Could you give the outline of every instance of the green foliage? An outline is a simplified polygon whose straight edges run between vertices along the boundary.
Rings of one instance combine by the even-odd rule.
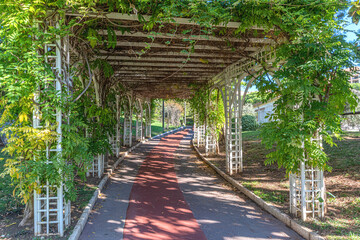
[[[223,129],[224,124],[225,120],[225,116],[222,98],[219,90],[211,90],[208,88],[203,88],[196,93],[193,98],[189,100],[189,102],[194,114],[198,116],[198,125],[207,124],[208,134],[213,134],[218,140],[219,135]]]
[[[356,90],[360,91],[360,83],[351,83],[351,87]]]
[[[115,109],[107,103],[115,103],[115,91],[112,92],[102,85],[96,86],[92,84],[80,100],[73,101],[84,90],[85,82],[90,81],[86,62],[80,62],[71,69],[62,69],[68,73],[79,73],[73,77],[73,86],[70,90],[67,81],[61,81],[62,92],[57,91],[55,87],[56,73],[52,71],[52,66],[45,61],[47,55],[52,54],[43,52],[44,44],[54,42],[57,36],[65,36],[69,34],[69,29],[79,24],[75,21],[66,22],[61,19],[55,29],[54,24],[54,19],[56,15],[46,16],[50,7],[54,10],[63,7],[63,2],[45,3],[19,1],[15,3],[0,3],[0,9],[2,22],[0,32],[0,89],[1,93],[0,107],[3,111],[0,121],[0,125],[4,127],[3,133],[7,134],[8,142],[3,151],[8,154],[2,176],[11,178],[14,186],[13,194],[16,199],[20,198],[24,203],[28,203],[34,191],[40,191],[40,187],[48,181],[54,187],[65,183],[65,198],[73,200],[77,197],[74,180],[77,175],[85,180],[85,173],[92,161],[94,155],[103,154],[109,151],[108,136],[114,133],[115,119]],[[89,64],[93,71],[98,71],[105,80],[113,76],[113,70],[105,60],[95,60]],[[104,41],[94,29],[85,27],[82,33],[92,47],[99,45]],[[46,148],[56,149],[60,136],[56,131],[58,124],[55,115],[56,111],[62,112],[61,135],[61,154],[51,151],[47,154]],[[34,112],[38,112],[41,128],[32,128],[32,116]],[[108,28],[108,47],[114,47],[114,32],[112,28]],[[122,88],[113,87],[120,93]],[[90,134],[86,135],[87,130]]]
[[[263,142],[270,150],[276,145],[276,150],[268,155],[267,164],[277,162],[279,167],[283,166],[289,172],[297,172],[300,162],[306,160],[308,165],[318,167],[322,169],[327,169],[327,157],[318,141],[313,140],[320,136],[331,145],[333,139],[329,136],[329,132],[337,134],[341,132],[340,123],[340,115],[344,110],[346,103],[350,104],[350,109],[354,109],[356,105],[356,98],[350,89],[348,80],[351,74],[343,69],[352,67],[356,58],[353,45],[346,42],[343,35],[337,33],[342,29],[339,21],[333,19],[337,8],[324,5],[323,14],[316,15],[312,12],[307,12],[303,10],[299,10],[297,19],[284,18],[286,27],[296,24],[297,30],[289,33],[288,42],[280,47],[278,51],[278,58],[286,60],[280,70],[275,72],[272,79],[263,76],[258,83],[258,88],[262,94],[268,94],[268,99],[278,97],[271,122],[264,124],[262,131]]]
[[[242,114],[245,115],[250,115],[255,117],[256,115],[255,109],[252,104],[245,104],[242,109]]]
[[[255,131],[258,127],[258,125],[256,121],[256,117],[254,116],[248,115],[244,115],[242,118],[242,131]]]
[[[250,92],[246,94],[245,100],[245,104],[254,104],[263,102],[263,100],[260,94],[258,94],[260,93],[256,91],[254,92]]]
[[[260,97],[266,100],[279,96],[272,122],[266,125],[263,131],[264,142],[270,149],[276,144],[277,150],[269,155],[268,163],[276,162],[290,171],[296,171],[299,162],[306,158],[312,165],[325,168],[327,159],[320,146],[312,139],[318,132],[329,142],[328,132],[340,133],[339,116],[347,102],[352,110],[356,104],[348,82],[351,72],[344,72],[344,68],[352,67],[356,59],[354,46],[345,42],[340,32],[342,23],[334,18],[335,12],[348,8],[347,1],[329,0],[309,1],[257,0],[205,1],[201,0],[167,1],[87,0],[53,1],[10,1],[0,0],[0,77],[1,105],[4,109],[0,125],[11,124],[3,130],[9,136],[9,143],[5,149],[9,156],[4,174],[10,175],[16,188],[15,194],[27,202],[33,192],[49,178],[54,187],[65,181],[68,199],[75,198],[74,179],[76,175],[83,176],[94,155],[109,152],[108,136],[114,133],[115,107],[115,94],[124,95],[124,88],[111,81],[114,70],[105,60],[91,60],[86,53],[78,51],[80,61],[64,71],[73,77],[74,85],[62,82],[62,92],[57,92],[53,84],[57,76],[45,61],[44,44],[54,42],[57,36],[63,37],[70,34],[77,46],[84,45],[95,51],[99,47],[114,48],[116,38],[114,31],[129,31],[126,27],[109,22],[105,17],[98,20],[84,17],[91,12],[116,11],[127,14],[136,13],[145,31],[154,32],[149,38],[152,42],[167,22],[173,22],[175,17],[187,17],[201,25],[200,31],[205,35],[213,33],[214,25],[236,21],[242,22],[233,35],[241,38],[245,30],[255,25],[264,27],[264,32],[258,33],[255,29],[252,34],[276,40],[277,56],[275,63],[284,63],[271,79],[266,77],[270,70],[262,69],[264,75],[257,81]],[[191,106],[199,115],[200,124],[206,122],[218,136],[224,124],[224,107],[218,90],[212,91],[207,86],[197,92],[190,102]],[[47,157],[43,154],[47,146],[55,147],[60,136],[56,132],[55,109],[62,112],[62,154]],[[70,20],[63,18],[55,25],[55,18],[66,12],[81,12],[83,16]],[[37,129],[32,128],[32,114],[38,110],[43,128]],[[183,42],[188,43],[188,49],[183,51],[191,55],[197,42],[184,36]],[[106,25],[107,37],[98,33],[98,27]],[[144,54],[152,45],[147,42],[145,48],[139,51],[138,55]],[[35,94],[40,91],[39,102],[34,102]],[[229,35],[227,29],[222,29],[220,34]],[[152,16],[146,22],[144,14]],[[129,101],[124,96],[122,104]],[[53,164],[46,164],[49,159]],[[171,40],[165,44],[172,45]],[[98,75],[91,76],[91,72]],[[282,84],[277,85],[276,80]]]
[[[358,0],[353,2],[352,3],[350,10],[349,8],[348,16],[352,18],[352,22],[356,24],[358,24],[360,19],[360,1]]]
[[[5,216],[8,212],[13,212],[18,210],[22,206],[21,201],[22,200],[17,197],[13,196],[14,187],[11,182],[11,178],[9,176],[5,176],[1,179],[0,184],[0,215],[1,217]],[[5,170],[5,163],[8,156],[2,152],[2,148],[0,148],[0,173],[4,172]]]

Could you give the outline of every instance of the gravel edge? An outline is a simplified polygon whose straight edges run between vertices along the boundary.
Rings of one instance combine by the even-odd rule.
[[[144,140],[133,146],[124,153],[119,158],[113,165],[111,169],[107,171],[105,175],[102,179],[89,202],[85,208],[84,209],[82,214],[73,230],[73,231],[68,240],[78,240],[87,222],[89,216],[101,191],[107,182],[109,178],[114,172],[118,165],[123,161],[125,157],[135,149],[145,142],[149,141],[156,138],[161,138],[167,135],[183,129],[186,127],[179,127],[179,128],[160,134],[150,138]]]
[[[325,238],[321,236],[312,230],[306,227],[301,225],[298,223],[288,215],[282,212],[274,206],[266,202],[251,191],[246,188],[241,184],[228,175],[218,168],[203,156],[200,152],[196,146],[195,147],[191,139],[191,146],[196,152],[199,158],[203,161],[220,175],[224,179],[231,184],[231,185],[239,190],[263,209],[284,223],[290,228],[292,229],[307,240],[325,240]]]

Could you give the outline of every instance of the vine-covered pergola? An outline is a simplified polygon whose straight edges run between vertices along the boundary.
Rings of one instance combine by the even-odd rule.
[[[343,36],[333,34],[342,27],[338,20],[334,20],[334,13],[347,7],[347,2],[325,1],[318,3],[295,1],[188,1],[145,1],[141,2],[123,1],[58,1],[42,3],[17,2],[4,4],[0,32],[0,86],[4,96],[1,104],[5,109],[1,122],[12,122],[5,130],[10,141],[5,150],[13,156],[7,163],[7,170],[17,187],[17,192],[27,204],[27,220],[34,213],[35,235],[63,234],[70,221],[70,201],[76,197],[73,180],[74,175],[102,177],[106,155],[111,152],[118,156],[120,145],[133,146],[132,123],[134,114],[136,119],[135,139],[140,141],[151,136],[151,122],[152,100],[158,98],[177,98],[190,100],[194,113],[194,143],[205,146],[206,152],[215,152],[220,132],[225,135],[227,168],[229,175],[244,171],[242,162],[241,121],[244,98],[250,86],[256,85],[265,99],[279,98],[272,123],[263,128],[264,144],[271,148],[276,144],[276,150],[269,157],[269,163],[276,162],[290,173],[290,207],[293,214],[300,214],[303,218],[324,215],[325,191],[323,172],[326,168],[326,157],[322,150],[322,138],[331,142],[329,131],[336,133],[340,131],[338,121],[345,104],[356,105],[347,80],[351,73],[342,68],[352,67],[355,57],[352,45],[345,42]]]

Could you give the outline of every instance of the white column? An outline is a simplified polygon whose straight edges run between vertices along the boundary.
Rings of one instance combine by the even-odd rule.
[[[323,171],[319,169],[308,165],[305,158],[300,164],[298,172],[290,174],[290,212],[296,216],[300,216],[303,221],[306,221],[309,216],[313,218],[317,217],[322,218],[324,217],[325,199],[325,187],[324,180]],[[313,141],[317,141],[322,148],[322,142],[321,137],[318,136],[317,139],[313,139]]]
[[[115,152],[117,157],[119,157],[120,153],[120,116],[121,112],[120,103],[120,99],[119,95],[116,95],[116,141]]]
[[[141,141],[143,140],[143,109],[142,104],[140,100],[137,101],[138,105],[136,116],[136,140]]]
[[[313,218],[317,217],[324,218],[325,195],[323,171],[316,168],[309,167],[305,162],[301,162],[300,167],[297,173],[290,174],[290,212],[296,216],[300,216],[303,221],[306,221],[309,216]]]
[[[193,125],[194,123],[193,129],[194,133],[193,138],[193,144],[197,146],[198,148],[198,128],[197,119],[198,117],[196,113],[194,111],[193,120]]]
[[[199,125],[197,129],[198,129],[198,133],[197,138],[198,136],[197,143],[198,147],[205,147],[205,140],[206,142],[205,131],[206,131],[205,124],[201,125]]]
[[[147,110],[145,111],[146,113],[146,137],[151,138],[151,103],[149,100],[147,103],[148,107],[147,105]]]
[[[241,112],[241,78],[233,78],[235,79],[226,78],[225,92],[223,95],[224,104],[225,112],[225,126],[226,148],[226,163],[227,171],[231,174],[242,172],[243,168],[242,161],[242,151]]]
[[[140,124],[139,114],[136,114],[136,122],[135,126],[136,140],[140,140],[140,127],[141,129]]]
[[[143,127],[143,108],[142,101],[138,104],[140,104],[140,131],[139,135],[141,142],[144,138]]]
[[[50,182],[47,180],[44,182],[38,182],[40,187],[39,191],[34,190],[34,233],[36,236],[43,235],[48,235],[54,231],[62,237],[64,234],[65,227],[70,224],[70,201],[66,201],[64,198],[64,187],[62,181],[57,188],[48,184]],[[58,35],[56,41],[53,43],[45,44],[44,49],[44,59],[51,66],[55,76],[49,76],[44,78],[48,80],[54,77],[56,91],[60,99],[62,90],[61,81],[67,82],[69,87],[70,84],[69,72],[64,72],[62,64],[63,61],[60,47],[63,46],[65,62],[68,61],[69,53],[68,38],[61,39]],[[60,108],[56,108],[54,123],[56,123],[56,131],[58,135],[57,143],[55,148],[48,146],[42,151],[38,153],[46,158],[46,164],[53,164],[50,160],[52,156],[56,156],[58,160],[56,161],[61,161],[62,149],[62,112]],[[40,111],[35,105],[33,116],[33,127],[37,129],[42,129],[50,126],[41,126],[40,115]],[[34,93],[34,102],[40,102],[40,87],[39,91]],[[54,187],[57,191],[53,191]]]
[[[124,146],[126,146],[131,147],[132,145],[132,97],[128,97],[128,104],[124,117],[124,137],[123,142]]]
[[[184,125],[186,128],[186,118],[187,120],[186,111],[186,100],[184,103]]]

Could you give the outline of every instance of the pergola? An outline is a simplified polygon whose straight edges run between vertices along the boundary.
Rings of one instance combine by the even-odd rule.
[[[254,27],[244,32],[237,33],[240,23],[232,22],[217,26],[208,34],[205,28],[185,18],[175,18],[173,22],[162,23],[151,31],[144,30],[137,16],[118,13],[107,13],[103,15],[91,14],[84,16],[85,19],[94,18],[98,19],[97,33],[101,36],[108,36],[107,24],[123,27],[124,31],[114,30],[117,40],[114,48],[95,49],[92,57],[107,60],[114,70],[114,81],[120,82],[132,90],[135,94],[144,98],[188,98],[199,88],[209,83],[218,74],[222,72],[231,65],[237,63],[244,63],[250,60],[252,56],[263,51],[269,51],[269,47],[275,44],[271,31],[258,27]],[[67,14],[68,18],[82,16],[78,14]],[[145,20],[150,19],[146,15]]]
[[[243,104],[241,84],[246,77],[251,76],[248,86],[256,79],[265,64],[270,65],[275,57],[275,47],[279,40],[270,29],[254,26],[244,31],[238,31],[240,23],[232,22],[210,27],[204,27],[185,18],[176,18],[170,21],[160,23],[150,31],[144,30],[144,25],[137,16],[118,13],[97,13],[82,15],[78,13],[66,13],[64,17],[68,21],[75,18],[82,20],[96,19],[96,33],[105,38],[109,34],[108,25],[117,26],[123,30],[115,30],[116,41],[111,48],[103,47],[90,48],[88,43],[79,42],[71,36],[62,38],[58,37],[56,42],[45,45],[45,52],[52,48],[48,55],[48,59],[55,58],[57,72],[63,72],[80,59],[85,49],[89,61],[97,59],[106,60],[115,73],[103,83],[104,75],[99,71],[92,72],[97,91],[101,92],[105,85],[121,84],[125,89],[125,94],[117,96],[114,106],[117,111],[115,135],[108,138],[115,152],[119,154],[120,139],[123,138],[122,145],[132,146],[132,119],[134,112],[137,118],[136,129],[136,138],[140,140],[151,135],[150,98],[190,98],[201,88],[220,89],[224,102],[226,121],[225,133],[226,137],[226,163],[229,174],[242,172],[241,114]],[[63,185],[55,193],[47,183],[41,193],[36,193],[34,198],[35,214],[34,219],[36,235],[49,234],[50,225],[56,225],[59,234],[63,235],[64,229],[70,222],[70,203],[63,200]],[[312,168],[309,180],[304,165],[299,176],[295,176],[291,182],[291,205],[293,213],[301,212],[304,219],[308,213],[323,215],[323,205],[317,199],[317,193],[324,194],[322,172]],[[207,126],[195,121],[195,142],[206,147],[207,151],[214,151],[213,139],[206,133]],[[101,177],[104,167],[104,155],[94,156],[93,165],[88,174]],[[66,74],[58,75],[56,86],[59,91],[63,91],[60,82],[66,78],[71,83],[70,71]],[[124,110],[123,136],[120,136],[120,109]],[[58,132],[61,137],[62,112],[57,111]],[[34,111],[34,128],[42,126]],[[47,149],[48,152],[54,151],[61,152],[61,138],[56,149]],[[143,131],[143,115],[146,120],[145,135]],[[74,28],[72,33],[76,35],[82,28]],[[151,17],[144,16],[146,21]],[[121,97],[126,99],[121,101]]]

